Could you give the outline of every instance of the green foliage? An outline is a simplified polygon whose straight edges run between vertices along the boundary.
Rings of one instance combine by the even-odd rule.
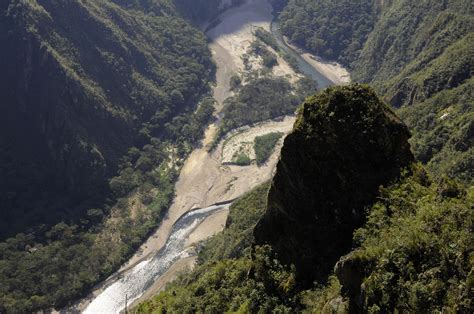
[[[300,73],[298,62],[294,56],[281,49],[273,35],[269,32],[263,28],[256,28],[255,35],[257,39],[257,45],[259,40],[266,45],[270,47],[279,55],[294,69],[296,73]],[[264,59],[264,65],[269,68],[277,64],[277,61],[273,55],[267,52],[263,57]]]
[[[417,158],[424,162],[435,176],[444,175],[472,184],[472,150],[473,134],[470,130],[473,108],[472,96],[474,65],[474,36],[472,32],[474,25],[472,2],[460,0],[444,5],[435,1],[413,3],[408,1],[399,0],[382,7],[382,13],[373,31],[359,57],[353,64],[353,77],[373,84],[393,106],[402,107],[398,112],[413,132],[412,146]]]
[[[317,1],[307,0],[290,0],[279,16],[283,33],[290,38],[290,40],[316,53],[316,54],[329,59],[337,60],[347,65],[357,57],[375,23],[375,14],[373,6],[374,1],[368,0],[360,0],[356,1],[346,0],[341,1],[321,0]]]
[[[219,137],[225,134],[229,131],[238,127],[281,116],[294,113],[300,99],[292,94],[293,88],[286,79],[278,77],[263,77],[261,78],[251,78],[239,91],[237,95],[226,99],[223,111],[224,117],[219,132]]]
[[[208,262],[225,259],[231,259],[250,255],[250,247],[253,240],[253,229],[258,220],[264,213],[266,205],[266,201],[269,185],[270,184],[266,183],[257,187],[234,202],[231,206],[229,215],[227,219],[226,226],[223,232],[212,237],[199,252],[199,263],[202,264]]]
[[[182,275],[174,282],[168,285],[166,290],[152,299],[141,304],[132,312],[137,313],[162,313],[166,312],[183,313],[207,312],[212,313],[233,312],[242,313],[267,312],[288,313],[292,312],[290,305],[294,299],[294,276],[293,271],[280,265],[269,247],[256,247],[250,259],[250,246],[253,240],[252,231],[257,221],[264,211],[268,184],[263,184],[232,204],[229,217],[224,231],[209,240],[199,254],[199,264],[191,273]]]
[[[474,82],[472,78],[457,88],[440,92],[434,96],[416,105],[403,107],[398,111],[401,117],[413,131],[414,135],[411,141],[412,147],[417,159],[425,163],[433,175],[438,178],[444,174],[452,178],[456,177],[466,183],[472,185],[474,178],[473,160],[474,152],[473,144],[474,140]]]
[[[221,125],[215,141],[216,142],[224,135],[231,130],[246,125],[279,117],[285,115],[290,115],[294,113],[297,106],[307,95],[315,91],[317,87],[313,80],[306,78],[301,79],[297,84],[291,85],[288,80],[282,77],[265,76],[261,77],[257,76],[250,76],[243,87],[242,86],[236,95],[227,99],[224,104],[222,124]]]
[[[239,88],[240,88],[242,81],[241,77],[237,74],[235,74],[231,76],[230,81],[230,86],[231,90],[235,91],[236,90]]]
[[[291,40],[323,56],[337,60],[351,68],[351,75],[354,80],[370,83],[391,104],[400,109],[400,114],[413,132],[412,146],[417,157],[424,162],[435,175],[446,175],[472,184],[472,135],[470,123],[472,119],[472,76],[474,72],[474,23],[472,2],[468,0],[457,0],[446,3],[432,0],[417,2],[406,0],[382,1],[332,1],[290,0],[280,15],[282,30]]]
[[[2,130],[0,138],[0,177],[7,179],[0,182],[0,235],[4,241],[0,243],[0,312],[25,313],[54,307],[61,308],[74,299],[84,295],[99,281],[105,279],[127,259],[162,218],[174,195],[174,185],[181,162],[198,142],[214,111],[214,99],[206,97],[213,67],[204,35],[184,21],[166,0],[153,2],[146,6],[141,2],[97,0],[56,2],[14,1],[7,9],[0,5],[0,40],[7,49],[2,49],[0,61],[4,69],[14,67],[15,71],[7,70],[0,75],[1,86],[7,86],[8,82],[21,82],[18,69],[38,73],[28,83],[28,90],[15,89],[12,93],[29,99],[22,104],[33,118],[25,120],[18,112],[17,96],[4,99],[6,106],[1,107]],[[20,121],[3,123],[4,117],[19,117]],[[23,55],[30,61],[20,59]]]
[[[217,16],[221,12],[223,8],[221,0],[172,0],[180,12],[185,16],[192,20],[193,22],[198,23],[206,22]],[[236,6],[241,4],[244,0],[231,0],[227,2],[231,6]]]
[[[233,156],[233,163],[240,166],[247,166],[251,164],[251,160],[249,156],[246,154],[242,152],[238,153]]]
[[[339,279],[334,276],[330,277],[327,284],[319,285],[312,289],[301,293],[301,302],[306,307],[305,312],[318,313],[335,312],[339,313],[358,312],[380,313],[405,312],[442,312],[471,313],[474,307],[472,274],[474,267],[474,250],[472,232],[474,217],[472,206],[474,199],[474,188],[466,190],[456,182],[445,178],[436,183],[432,182],[422,166],[414,164],[401,180],[386,188],[381,188],[380,199],[367,209],[368,219],[364,226],[354,233],[355,247],[352,252],[342,259],[347,266]]]
[[[474,189],[466,191],[452,183],[444,183],[425,185],[414,177],[410,177],[382,191],[380,201],[373,206],[370,212],[367,224],[355,233],[355,240],[360,246],[356,251],[356,255],[363,256],[369,266],[365,270],[364,309],[377,308],[380,313],[393,310],[418,312],[423,311],[436,312],[440,311],[469,313],[474,309],[473,298],[472,274],[474,267],[474,250],[472,233],[474,218],[472,207],[474,200]],[[452,192],[446,194],[447,188]]]
[[[181,12],[185,15],[192,20],[196,22],[203,22],[208,20],[216,16],[219,12],[221,0],[173,0],[174,3]]]
[[[292,276],[287,272],[275,267],[273,262],[277,263],[277,260],[267,260],[262,254],[256,254],[263,257],[255,263],[248,257],[237,259],[227,259],[196,267],[194,271],[186,276],[182,276],[174,282],[167,286],[166,290],[154,298],[139,305],[132,313],[221,313],[226,312],[247,313],[266,312],[291,313],[291,308],[282,304],[278,297],[267,293],[265,285],[261,281],[247,276],[253,266],[268,272],[272,271],[271,266],[275,268],[272,273],[273,277],[267,281],[275,286],[285,282]]]
[[[272,154],[278,141],[284,134],[280,132],[274,132],[265,135],[256,137],[254,140],[254,146],[256,157],[257,164],[260,165],[264,164]]]
[[[276,57],[274,53],[272,53],[268,48],[267,50],[266,46],[259,41],[257,40],[252,43],[250,49],[253,53],[262,58],[263,66],[269,69],[270,69],[274,66],[278,65],[278,62]]]
[[[402,171],[402,177],[380,189],[379,196],[366,207],[368,218],[363,227],[356,230],[353,236],[354,249],[346,258],[346,277],[329,276],[328,280],[317,283],[311,290],[302,291],[296,280],[295,267],[282,265],[272,248],[267,245],[254,247],[254,228],[266,210],[268,184],[259,187],[232,204],[225,230],[205,243],[199,253],[198,265],[192,272],[182,275],[158,295],[135,308],[134,313],[195,312],[236,312],[243,313],[266,312],[289,313],[299,312],[324,313],[347,313],[352,311],[382,313],[395,312],[472,312],[473,287],[474,251],[472,232],[474,219],[474,189],[465,190],[461,184],[446,178],[434,183],[421,165],[411,164],[408,170]],[[311,134],[310,126],[300,123],[295,127],[307,129]],[[339,120],[336,112],[330,119]],[[321,117],[314,116],[315,121],[321,121]],[[359,119],[370,124],[369,119]],[[315,264],[316,270],[321,265]]]
[[[280,49],[280,48],[276,40],[272,34],[266,30],[262,28],[257,28],[255,32],[255,36],[264,43],[274,49],[274,50],[278,52]]]
[[[79,221],[89,208],[103,206],[104,201],[109,197],[108,180],[117,173],[120,159],[131,146],[144,147],[153,137],[180,140],[176,134],[169,135],[165,124],[182,115],[191,116],[200,98],[208,92],[213,65],[205,36],[177,15],[167,0],[155,1],[149,6],[110,0],[53,2],[21,1],[9,1],[0,12],[0,42],[2,47],[9,47],[0,51],[1,68],[0,85],[11,92],[2,100],[5,105],[0,108],[0,175],[5,179],[0,182],[0,207],[4,208],[0,214],[0,238],[4,239],[28,228],[37,229],[43,224],[50,226],[65,220]],[[24,71],[36,74],[30,78],[20,75]],[[194,126],[195,138],[200,137]]]

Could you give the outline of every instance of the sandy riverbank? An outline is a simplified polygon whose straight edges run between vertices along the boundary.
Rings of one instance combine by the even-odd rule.
[[[351,79],[349,71],[340,64],[336,62],[332,62],[324,60],[321,58],[305,51],[305,50],[294,45],[284,36],[283,37],[286,45],[287,45],[293,49],[307,62],[332,82],[336,85],[343,85],[351,83]]]
[[[273,132],[279,132],[287,134],[292,130],[295,121],[295,117],[287,116],[280,121],[268,121],[261,123],[259,123],[251,127],[246,127],[240,128],[232,134],[224,138],[224,143],[222,149],[222,163],[231,163],[235,154],[240,151],[244,151],[248,157],[252,160],[256,158],[254,149],[253,147],[255,138]],[[280,151],[283,142],[283,138],[279,140],[275,150]]]
[[[158,250],[164,243],[174,222],[183,214],[193,208],[200,207],[205,207],[221,201],[237,198],[257,185],[270,179],[272,171],[278,158],[278,152],[271,157],[267,165],[260,167],[254,165],[246,167],[230,166],[221,166],[221,146],[210,155],[207,146],[212,142],[217,128],[213,123],[206,131],[202,147],[193,151],[184,164],[175,188],[176,196],[167,216],[158,229],[141,247],[138,254],[132,257],[122,269],[134,264]],[[235,73],[243,69],[242,56],[247,50],[254,38],[253,31],[254,27],[262,27],[269,30],[272,19],[272,8],[267,0],[248,0],[245,4],[228,10],[219,16],[220,24],[210,30],[207,34],[212,41],[209,46],[217,66],[216,83],[213,94],[218,103],[216,110],[218,114],[222,109],[223,101],[232,94],[230,90],[230,77]],[[287,125],[289,121],[283,121],[281,125]]]
[[[228,62],[234,65],[233,72],[241,74],[245,72],[250,72],[262,69],[262,65],[255,57],[249,56],[251,68],[246,70],[244,64],[242,57],[248,53],[250,45],[256,40],[254,33],[257,28],[262,28],[270,32],[270,30],[273,17],[272,12],[272,7],[268,0],[247,0],[244,4],[228,9],[217,18],[222,22],[211,29],[207,33],[208,37],[212,40],[211,49],[215,50],[215,46],[221,47],[226,52],[217,57],[223,57]],[[295,82],[301,76],[295,72],[287,62],[270,47],[266,47],[277,56],[278,64],[272,68],[274,76],[287,76],[291,82]]]
[[[208,153],[208,145],[212,142],[217,128],[213,123],[206,131],[202,147],[192,152],[182,169],[176,187],[176,197],[165,219],[152,237],[141,246],[141,253],[136,254],[124,267],[128,267],[159,250],[164,244],[173,224],[182,215],[193,208],[210,206],[215,203],[239,197],[256,186],[271,179],[274,169],[279,157],[279,146],[266,164],[260,168],[255,165],[243,167],[222,165],[222,142],[213,153]],[[216,85],[213,94],[218,103],[216,110],[218,114],[222,109],[223,101],[232,94],[230,90],[230,77],[235,73],[242,71],[244,67],[242,57],[254,39],[253,31],[256,26],[269,30],[273,18],[271,6],[267,0],[249,0],[244,4],[224,12],[219,18],[222,22],[207,33],[208,37],[212,40],[209,46],[217,66]],[[315,60],[311,55],[307,54],[306,58],[312,59],[310,64],[322,69],[323,73],[338,84],[348,82],[346,70],[336,65]],[[219,214],[219,220],[212,216],[202,223],[199,237],[203,237],[206,230],[211,234],[223,229],[227,214]],[[266,128],[288,131],[294,122],[294,118],[289,118],[279,122],[269,121],[267,125],[259,125],[257,129],[262,130]],[[283,70],[278,70],[282,76],[293,70],[288,66]]]

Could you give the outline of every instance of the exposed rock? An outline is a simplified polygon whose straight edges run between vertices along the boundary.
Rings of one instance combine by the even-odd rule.
[[[341,291],[344,296],[348,297],[351,302],[351,309],[357,308],[361,308],[363,300],[361,290],[361,286],[363,282],[365,275],[364,269],[366,269],[368,262],[363,260],[358,256],[356,250],[343,257],[338,261],[334,269],[334,273],[335,273],[342,287]]]
[[[348,252],[351,247],[352,233],[364,220],[364,208],[374,200],[381,185],[386,185],[398,177],[402,168],[410,164],[414,160],[408,142],[410,135],[407,128],[388,106],[384,104],[369,87],[358,85],[330,88],[308,99],[299,111],[294,130],[286,139],[268,197],[267,211],[255,229],[256,244],[270,244],[284,264],[295,264],[297,275],[297,280],[301,287],[310,287],[315,280],[323,282],[341,256]]]

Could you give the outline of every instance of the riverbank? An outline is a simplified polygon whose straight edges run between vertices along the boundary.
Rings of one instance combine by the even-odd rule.
[[[335,85],[345,85],[351,83],[351,77],[349,71],[340,64],[336,62],[327,61],[306,51],[302,48],[298,47],[290,42],[286,36],[283,37],[285,44],[294,50],[307,62],[328,79]]]
[[[218,124],[211,124],[206,130],[201,147],[194,150],[185,162],[175,187],[175,198],[165,217],[158,228],[141,246],[135,255],[110,279],[106,283],[119,280],[117,274],[133,272],[142,265],[152,259],[165,244],[175,224],[179,218],[194,208],[204,208],[216,203],[238,198],[258,185],[271,179],[274,169],[279,157],[279,146],[268,160],[266,164],[261,166],[253,165],[243,167],[222,165],[222,151],[223,141],[209,154],[208,149],[214,138],[218,128]],[[242,57],[254,39],[253,29],[258,26],[270,31],[273,17],[271,13],[272,9],[267,0],[248,0],[245,4],[230,9],[222,14],[219,18],[221,22],[207,33],[211,41],[209,46],[217,67],[216,76],[216,85],[213,92],[213,96],[217,102],[214,114],[219,115],[223,108],[224,100],[233,94],[230,88],[230,79],[236,73],[241,73],[244,69]],[[191,246],[193,242],[203,240],[222,230],[224,226],[228,211],[213,215],[204,220],[189,237],[187,245]],[[166,283],[174,279],[177,274],[184,269],[193,267],[193,258],[184,257],[187,261],[178,260],[160,277],[156,279],[154,284],[142,293],[142,298],[153,294],[165,287]],[[294,120],[285,119],[281,121],[269,121],[258,126],[264,130],[268,127],[271,129],[282,128],[286,133],[290,131]],[[82,311],[87,308],[91,301],[104,293],[108,284],[102,284],[87,298],[81,301],[75,309]],[[286,64],[285,68],[274,70],[274,75],[299,77],[283,60],[280,64]]]

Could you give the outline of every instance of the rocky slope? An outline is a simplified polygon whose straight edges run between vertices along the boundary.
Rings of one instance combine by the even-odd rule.
[[[285,140],[277,170],[269,192],[267,211],[255,229],[256,244],[270,244],[282,262],[288,264],[295,263],[298,281],[305,287],[311,286],[314,280],[320,281],[325,279],[340,256],[351,248],[352,240],[352,232],[364,222],[365,209],[376,197],[380,186],[386,185],[399,176],[402,168],[408,166],[413,160],[408,143],[409,133],[406,127],[384,103],[367,87],[356,85],[348,87],[331,88],[314,97],[308,98],[299,110],[297,121],[293,131]]]

